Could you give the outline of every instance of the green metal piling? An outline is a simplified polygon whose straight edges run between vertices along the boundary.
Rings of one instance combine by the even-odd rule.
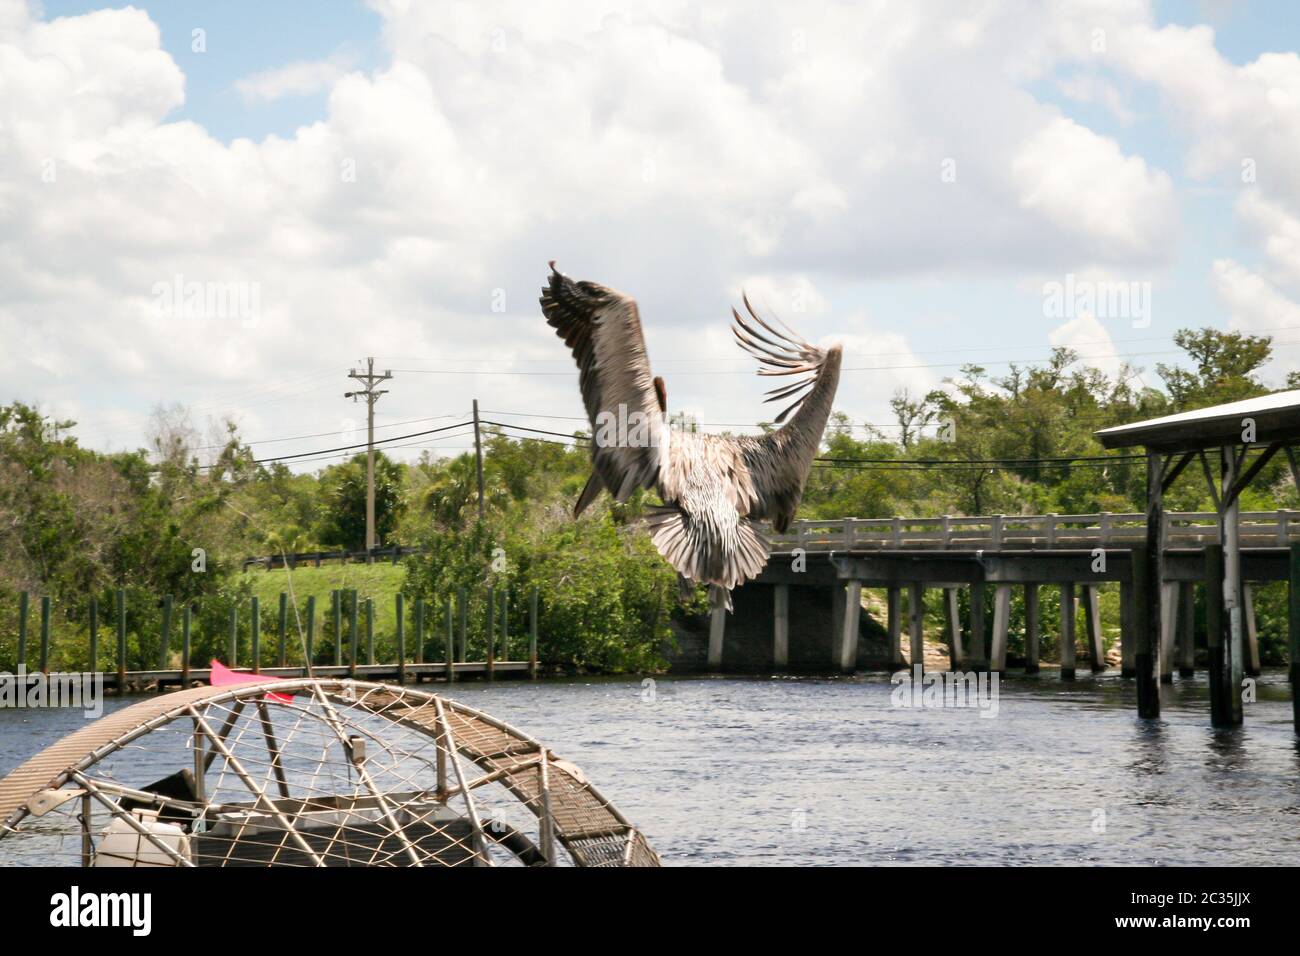
[[[174,595],[166,594],[163,599],[161,627],[158,670],[166,670],[169,662],[169,649],[171,625],[174,608]]]
[[[399,591],[395,596],[396,629],[395,634],[398,671],[398,683],[404,685],[406,681],[406,660],[404,626],[404,605],[403,596]]]
[[[251,601],[251,639],[252,673],[260,673],[260,602],[258,596],[252,596]]]
[[[48,674],[49,668],[50,625],[51,599],[47,596],[42,596],[41,601],[41,617],[39,663],[39,670],[44,674]]]

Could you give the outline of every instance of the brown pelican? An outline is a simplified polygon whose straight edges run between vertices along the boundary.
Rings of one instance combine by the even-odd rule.
[[[760,362],[759,376],[801,376],[768,392],[766,401],[793,400],[775,420],[785,425],[760,437],[711,435],[670,429],[663,379],[652,377],[635,300],[620,292],[592,282],[571,280],[551,264],[552,273],[539,301],[546,319],[572,351],[580,372],[580,389],[593,430],[592,447],[593,472],[574,507],[576,517],[606,488],[622,503],[638,488],[655,488],[664,503],[649,513],[653,544],[686,581],[710,584],[710,605],[731,608],[730,589],[760,574],[770,552],[757,522],[768,520],[779,533],[785,531],[795,514],[831,409],[840,371],[841,347],[822,349],[809,344],[782,323],[782,332],[758,316],[742,293],[748,320],[733,308],[733,332],[739,345]]]

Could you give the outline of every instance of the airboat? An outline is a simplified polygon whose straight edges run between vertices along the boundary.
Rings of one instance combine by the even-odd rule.
[[[40,752],[0,781],[0,835],[6,855],[20,863],[109,867],[387,866],[659,866],[659,859],[642,834],[573,766],[524,733],[476,709],[437,694],[409,687],[340,679],[255,679],[235,686],[200,686],[152,698],[110,713]]]

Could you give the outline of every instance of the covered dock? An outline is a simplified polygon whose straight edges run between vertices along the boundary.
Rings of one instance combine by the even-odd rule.
[[[1299,488],[1300,472],[1294,447],[1300,440],[1300,390],[1291,390],[1099,430],[1096,435],[1106,449],[1142,447],[1146,455],[1146,541],[1133,548],[1132,583],[1136,595],[1135,656],[1139,716],[1153,718],[1160,714],[1158,675],[1162,628],[1162,587],[1167,557],[1161,536],[1165,525],[1164,496],[1190,465],[1204,477],[1217,512],[1220,529],[1219,542],[1204,546],[1207,641],[1212,723],[1220,728],[1238,725],[1243,721],[1244,635],[1243,566],[1239,527],[1241,493],[1281,451]],[[1300,633],[1300,543],[1288,546],[1289,587],[1288,653],[1296,728],[1300,732],[1300,701],[1294,697],[1300,678],[1297,644]]]

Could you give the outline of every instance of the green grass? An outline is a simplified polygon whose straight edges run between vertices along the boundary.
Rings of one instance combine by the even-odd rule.
[[[319,567],[300,567],[290,572],[284,569],[247,571],[244,576],[253,582],[254,591],[263,608],[277,609],[280,592],[291,593],[300,611],[304,611],[308,596],[315,596],[317,614],[322,615],[329,609],[332,589],[355,589],[361,602],[368,598],[375,602],[375,634],[393,634],[395,630],[395,595],[400,591],[405,579],[404,568],[387,563],[377,563],[372,565],[332,563]]]

